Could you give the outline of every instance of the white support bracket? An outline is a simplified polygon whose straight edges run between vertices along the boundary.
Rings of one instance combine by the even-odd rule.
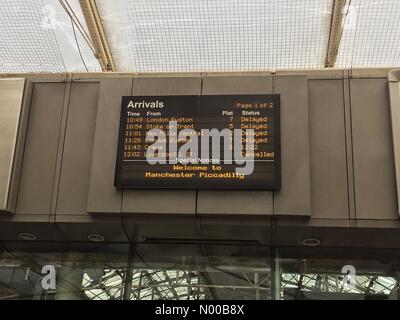
[[[79,0],[79,1],[89,32],[93,45],[95,48],[103,71],[108,71],[115,72],[116,69],[108,42],[107,38],[101,18],[98,10],[97,5],[95,0]]]
[[[327,48],[325,60],[325,68],[331,68],[335,66],[342,34],[342,27],[344,16],[344,12],[343,12],[347,2],[347,0],[333,0],[332,10],[330,28]]]

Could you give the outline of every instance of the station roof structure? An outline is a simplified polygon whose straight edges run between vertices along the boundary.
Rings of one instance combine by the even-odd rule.
[[[30,0],[22,1],[2,0],[0,4],[0,73],[107,72],[230,72],[317,69],[388,68],[400,67],[400,1],[396,0],[177,0]]]

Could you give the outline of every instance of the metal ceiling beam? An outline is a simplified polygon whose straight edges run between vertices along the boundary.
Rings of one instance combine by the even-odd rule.
[[[330,26],[328,42],[325,61],[325,68],[331,68],[335,66],[342,34],[342,27],[344,18],[346,14],[344,11],[347,2],[349,6],[351,0],[333,0]]]
[[[116,69],[108,42],[107,38],[101,18],[95,0],[79,0],[80,5],[89,31],[92,42],[96,50],[98,56],[96,57],[99,61],[101,65],[103,71],[111,71],[115,73]]]

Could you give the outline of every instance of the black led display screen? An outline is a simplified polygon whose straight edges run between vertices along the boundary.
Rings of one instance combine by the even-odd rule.
[[[271,190],[280,188],[281,181],[280,162],[280,96],[276,94],[259,95],[144,96],[124,96],[122,100],[115,181],[115,188],[182,188],[259,189]]]

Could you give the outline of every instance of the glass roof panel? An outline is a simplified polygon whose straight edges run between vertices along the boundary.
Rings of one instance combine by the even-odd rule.
[[[0,72],[58,72],[94,71],[101,71],[99,63],[79,32],[75,27],[76,40],[70,18],[57,0],[26,0],[22,1],[8,0],[1,0],[0,5]],[[78,0],[69,0],[70,5],[81,23],[86,27]],[[82,59],[80,55],[79,50],[81,51]]]
[[[104,24],[116,64],[119,71],[155,72],[228,71],[263,70],[289,68],[323,68],[329,29],[332,0],[221,0],[217,1],[213,0],[119,0],[115,1],[98,0],[97,4]]]
[[[350,4],[345,22],[337,60],[336,67],[341,68],[389,67],[393,67],[400,66],[400,0],[352,0]]]

